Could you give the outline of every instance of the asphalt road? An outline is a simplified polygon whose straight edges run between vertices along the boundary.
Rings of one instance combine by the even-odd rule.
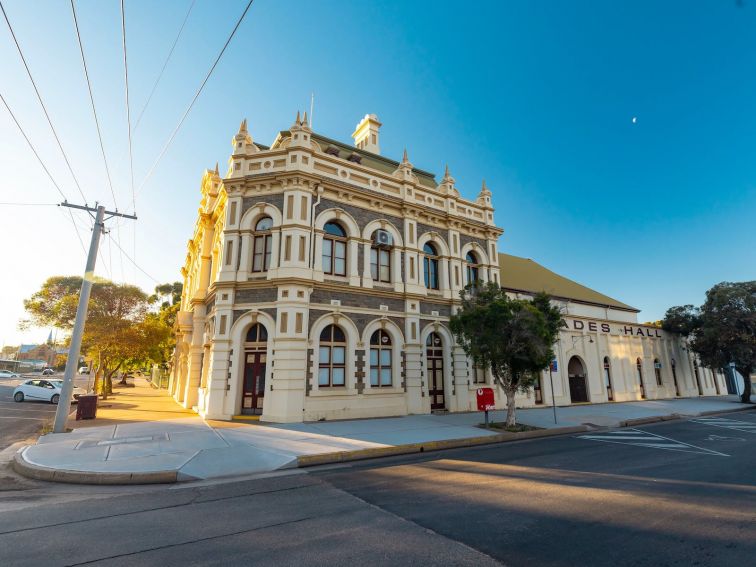
[[[56,406],[42,401],[25,401],[21,403],[14,402],[12,397],[14,388],[28,377],[21,380],[0,379],[0,451],[16,442],[35,437],[44,424],[54,419]],[[87,376],[76,376],[75,381],[76,385],[87,385]],[[55,375],[50,378],[61,378],[62,376]]]
[[[38,483],[10,494],[0,492],[0,565],[162,565],[369,565],[653,566],[753,566],[756,556],[756,412],[741,412],[714,419],[678,421],[650,426],[362,462],[249,480],[157,487],[125,488],[79,487]]]

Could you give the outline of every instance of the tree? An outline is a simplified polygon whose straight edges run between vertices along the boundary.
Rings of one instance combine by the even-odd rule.
[[[166,327],[171,330],[174,328],[178,311],[179,311],[183,286],[182,282],[175,282],[173,283],[162,284],[155,287],[155,294],[149,297],[149,302],[153,305],[160,304],[157,313],[148,314],[148,317],[154,317]],[[163,356],[160,362],[164,362],[168,361],[175,346],[175,338],[172,332],[161,343],[162,352]]]
[[[82,351],[95,361],[95,391],[100,390],[105,398],[112,390],[112,376],[120,370],[150,361],[159,362],[164,361],[162,345],[169,339],[171,330],[160,318],[148,312],[149,304],[147,295],[137,287],[125,284],[121,285],[102,279],[97,279],[93,284],[82,342]],[[25,323],[41,326],[52,325],[69,331],[73,326],[81,282],[81,278],[56,276],[48,279],[24,304],[31,319]]]
[[[707,291],[705,304],[699,308],[689,305],[673,307],[668,310],[663,321],[663,329],[690,336],[690,346],[704,365],[713,368],[724,368],[732,363],[744,379],[744,390],[741,397],[742,403],[750,403],[751,389],[751,374],[756,368],[756,281],[735,283],[723,282],[716,285]]]
[[[564,323],[559,309],[551,305],[549,295],[540,292],[531,300],[511,299],[495,282],[482,285],[469,286],[461,292],[462,308],[451,318],[450,325],[457,341],[478,367],[490,369],[496,384],[504,390],[507,400],[507,427],[514,427],[516,423],[515,395],[519,391],[526,391],[533,386],[539,373],[547,368],[554,356],[553,346]]]

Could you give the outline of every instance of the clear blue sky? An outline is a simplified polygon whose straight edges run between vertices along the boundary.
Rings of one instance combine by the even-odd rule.
[[[440,173],[447,162],[464,197],[475,198],[484,177],[493,193],[497,221],[505,230],[500,250],[534,259],[555,271],[642,309],[641,320],[659,319],[669,305],[703,302],[705,290],[717,282],[756,279],[756,1],[747,0],[603,2],[555,1],[438,2],[286,1],[257,0],[169,151],[137,199],[136,247],[130,222],[111,233],[146,272],[160,281],[177,280],[196,214],[201,170],[228,159],[230,139],[245,116],[255,139],[268,145],[315,93],[314,127],[319,133],[346,141],[364,113],[377,113],[382,121],[382,153],[398,159],[405,145],[414,165]],[[112,205],[96,138],[68,2],[3,1],[87,197]],[[50,274],[82,272],[83,254],[70,221],[56,207],[0,207],[5,255],[0,330],[1,341],[45,340],[47,331],[18,334],[15,321],[24,313],[20,302]],[[139,186],[247,2],[197,0],[165,75],[134,136],[134,171]],[[119,2],[79,0],[77,9],[119,207],[130,209]],[[132,115],[140,111],[191,1],[154,2],[126,0]],[[1,90],[71,200],[78,194],[49,132],[4,22],[0,22]],[[0,108],[0,201],[55,202],[57,195],[4,110]],[[155,283],[131,266],[106,238],[98,273],[151,288]]]

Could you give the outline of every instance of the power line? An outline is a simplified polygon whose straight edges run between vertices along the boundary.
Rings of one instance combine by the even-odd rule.
[[[80,233],[79,227],[76,222],[70,209],[68,211],[70,218],[70,220],[73,226],[83,252],[86,257],[87,252]],[[61,212],[65,218],[66,217],[65,213],[61,208]]]
[[[0,206],[59,206],[59,203],[39,203],[17,202],[0,202]]]
[[[197,0],[192,0],[192,1],[180,27],[161,69],[159,74],[141,111],[140,112],[135,124],[133,130],[136,131],[147,108],[163,75],[169,61],[181,35],[190,14],[196,1]]]
[[[0,98],[11,116],[14,122],[45,172],[53,184],[64,200],[68,200],[65,195],[57,183],[41,158],[12,111],[2,94],[0,92]]]
[[[128,74],[127,53],[126,40],[125,13],[124,0],[121,0],[120,4],[121,8],[123,59],[124,65],[125,87],[125,97],[128,131],[129,162],[130,166],[130,175],[132,198],[132,210],[135,210],[135,198],[134,187],[133,164],[132,137],[129,97],[129,83]]]
[[[91,105],[95,122],[104,165],[110,190],[113,200],[114,205],[117,209],[117,203],[105,151],[99,122],[97,114],[89,75],[81,37],[76,14],[74,0],[70,0],[73,19],[82,61],[88,89]]]
[[[161,282],[152,276],[143,269],[138,265],[136,263],[119,245],[117,241],[112,243],[116,245],[116,246],[136,268],[146,276],[159,285]]]
[[[128,67],[127,58],[126,31],[125,16],[125,1],[121,0],[120,4],[121,8],[122,32],[123,58],[124,66],[125,88],[125,98],[128,132],[129,165],[130,169],[130,184],[132,196],[132,212],[136,210],[135,201],[133,165],[132,134],[130,112],[129,89]],[[136,224],[133,224],[133,253],[136,257]]]
[[[86,203],[86,199],[72,168],[67,155],[64,149],[50,118],[49,114],[44,103],[31,73],[28,65],[4,7],[0,0],[0,10],[2,10],[4,17],[12,36],[27,73],[34,88],[35,92],[59,147],[80,194]]]
[[[169,147],[195,103],[231,41],[246,15],[254,0],[249,0],[248,4],[239,18],[224,45],[194,96],[192,100],[155,161],[137,190],[137,193],[140,193]]]

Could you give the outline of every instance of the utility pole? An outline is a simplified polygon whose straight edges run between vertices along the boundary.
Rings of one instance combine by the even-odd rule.
[[[60,399],[56,411],[53,432],[58,433],[65,432],[65,426],[70,410],[74,376],[77,370],[82,338],[87,315],[88,303],[94,278],[94,272],[100,237],[104,230],[104,221],[117,216],[136,220],[136,216],[116,212],[106,211],[104,206],[97,204],[93,207],[70,204],[65,200],[60,206],[68,207],[95,213],[94,222],[86,266],[81,288],[77,311],[67,359]],[[106,220],[105,214],[109,215]]]

